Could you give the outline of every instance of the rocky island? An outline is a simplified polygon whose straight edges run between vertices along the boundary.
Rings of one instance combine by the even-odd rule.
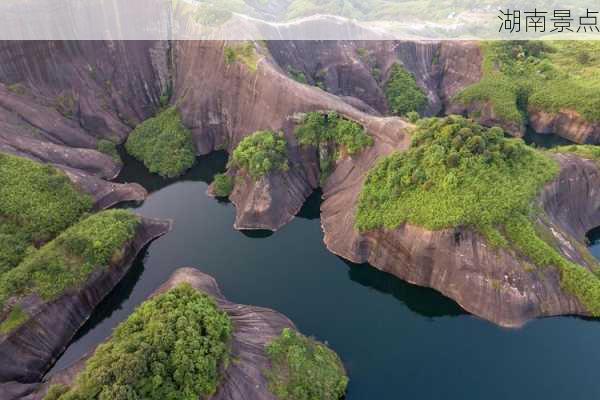
[[[598,92],[589,71],[598,66],[593,44],[569,44],[390,41],[384,42],[223,42],[215,41],[17,42],[1,43],[0,74],[0,249],[0,375],[0,397],[10,399],[70,399],[126,396],[126,390],[153,391],[167,399],[171,392],[158,392],[162,384],[191,398],[237,399],[310,398],[290,393],[290,383],[304,391],[310,379],[314,390],[331,390],[320,398],[340,398],[348,384],[342,364],[327,348],[300,335],[288,319],[274,311],[231,303],[222,296],[213,279],[193,269],[180,270],[97,350],[71,368],[45,378],[46,373],[99,303],[125,275],[134,258],[147,243],[171,230],[171,222],[142,218],[124,210],[105,210],[123,201],[143,201],[148,192],[137,184],[111,182],[123,166],[118,153],[124,150],[158,175],[175,180],[194,164],[196,156],[223,149],[230,155],[227,169],[216,177],[208,192],[217,197],[230,199],[236,208],[235,229],[278,231],[291,221],[314,190],[322,189],[321,221],[325,244],[332,253],[356,263],[365,263],[414,284],[430,287],[455,300],[468,312],[502,326],[517,327],[534,318],[559,315],[600,316],[600,266],[586,248],[586,233],[600,224],[598,132]],[[211,331],[205,366],[188,359],[195,376],[178,377],[158,371],[154,382],[145,372],[134,376],[129,389],[117,384],[122,377],[103,372],[110,361],[127,363],[113,353],[122,345],[158,352],[157,346],[145,346],[144,328],[139,342],[127,342],[136,323],[152,327],[152,314],[169,307],[169,295],[187,299],[179,312],[186,317],[188,304],[216,324],[214,329],[191,329],[188,347],[200,346],[203,339],[193,340],[197,331]],[[283,364],[289,346],[310,346],[309,355],[323,351],[329,373],[318,374],[325,383]],[[521,139],[527,126],[541,134],[553,132],[579,144],[550,150],[528,147]],[[556,98],[554,92],[589,86],[576,96]],[[576,54],[578,66],[569,71],[564,58]],[[177,326],[178,320],[158,322]]]

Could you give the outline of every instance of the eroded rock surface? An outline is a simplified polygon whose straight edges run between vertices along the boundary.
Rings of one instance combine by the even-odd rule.
[[[16,398],[35,387],[35,386],[68,345],[81,326],[85,323],[101,300],[108,294],[127,272],[135,258],[145,245],[154,239],[168,232],[171,228],[171,222],[143,218],[137,229],[134,239],[124,245],[124,255],[118,265],[96,270],[81,288],[70,290],[54,301],[46,302],[34,295],[28,297],[22,305],[24,309],[31,317],[28,321],[8,335],[0,335],[0,398],[8,400]]]
[[[194,288],[207,294],[215,299],[219,308],[227,313],[233,323],[233,332],[231,342],[231,361],[224,372],[216,393],[208,398],[212,400],[276,400],[275,396],[268,391],[268,384],[263,372],[270,367],[270,362],[265,352],[266,345],[280,335],[284,328],[295,328],[293,323],[285,316],[270,309],[233,303],[225,298],[221,293],[216,281],[210,276],[205,274],[194,268],[183,268],[177,270],[152,296],[162,293],[182,283],[188,283]],[[86,357],[71,367],[52,376],[45,382],[29,388],[35,391],[24,397],[23,400],[42,400],[45,393],[50,385],[57,383],[69,385],[74,381],[78,373],[84,369]]]
[[[431,231],[406,224],[394,230],[378,230],[361,234],[354,226],[357,202],[370,162],[353,164],[361,169],[348,174],[342,169],[337,169],[324,189],[321,220],[325,236],[324,241],[329,250],[342,257],[357,263],[369,263],[377,268],[414,284],[433,288],[458,302],[465,310],[503,326],[519,326],[536,317],[570,314],[587,315],[587,311],[576,298],[562,290],[558,271],[550,269],[538,269],[512,251],[491,248],[480,235],[464,228]],[[586,260],[585,234],[600,223],[600,171],[596,163],[573,156],[558,155],[561,168],[560,175],[542,191],[538,201],[549,217],[549,221],[542,221],[556,238],[557,246],[566,257],[584,266],[591,267]]]

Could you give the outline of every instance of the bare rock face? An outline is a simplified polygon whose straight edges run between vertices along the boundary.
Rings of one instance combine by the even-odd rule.
[[[284,74],[302,73],[309,84],[321,86],[329,92],[340,96],[351,105],[358,106],[357,99],[380,113],[389,112],[384,91],[391,67],[396,63],[401,64],[416,77],[417,83],[428,94],[429,104],[425,112],[426,116],[437,114],[441,108],[441,102],[438,94],[441,66],[439,59],[441,43],[432,41],[423,42],[415,41],[273,41],[268,43],[269,52]]]
[[[0,357],[3,361],[0,366],[0,398],[7,400],[17,398],[26,392],[32,390],[68,345],[78,330],[87,320],[95,308],[123,277],[142,248],[152,240],[168,232],[171,228],[171,222],[143,218],[139,226],[134,239],[124,246],[124,256],[118,265],[96,271],[81,288],[70,290],[54,301],[45,302],[37,296],[30,296],[23,304],[25,310],[31,317],[28,321],[8,335],[0,335]]]
[[[275,396],[268,391],[268,383],[263,373],[270,367],[270,362],[265,352],[267,344],[280,335],[284,328],[295,328],[294,324],[285,316],[270,309],[233,303],[226,299],[221,293],[216,281],[210,276],[205,274],[194,268],[180,268],[150,297],[155,296],[183,283],[188,283],[194,288],[214,298],[219,308],[228,314],[233,324],[233,332],[231,342],[231,360],[221,379],[217,392],[208,399],[213,400],[276,400]],[[93,351],[88,356],[76,363],[71,367],[56,374],[43,383],[28,388],[31,392],[21,400],[42,400],[50,385],[59,383],[69,385],[76,379],[78,373],[84,369],[87,358],[92,355]]]
[[[529,262],[511,251],[491,248],[480,235],[463,228],[432,231],[406,224],[394,230],[378,230],[360,234],[354,226],[357,201],[368,170],[375,156],[366,154],[363,162],[356,162],[351,173],[338,166],[324,189],[322,209],[322,224],[325,235],[324,241],[329,250],[342,257],[357,263],[369,263],[377,268],[414,284],[433,288],[456,301],[469,312],[503,326],[516,327],[535,317],[559,315],[587,315],[586,311],[577,299],[562,290],[558,270],[542,270],[533,267]],[[549,221],[544,222],[555,237],[559,249],[566,257],[587,267],[584,241],[586,232],[600,223],[600,193],[597,188],[600,183],[600,171],[596,163],[573,156],[556,156],[562,166],[559,177],[545,188],[539,198],[540,205],[549,217]],[[392,148],[375,147],[372,151],[381,151],[378,155],[387,155]]]
[[[105,42],[84,41],[76,42],[34,41],[28,42],[8,41],[0,43],[0,53],[3,61],[0,66],[0,111],[11,112],[20,118],[21,124],[11,123],[15,130],[24,127],[36,129],[40,135],[55,143],[78,147],[95,148],[96,138],[106,138],[121,142],[136,123],[151,116],[159,103],[160,95],[166,90],[167,56],[166,43],[147,41],[131,41]]]
[[[529,121],[532,127],[536,132],[544,134],[549,133],[554,133],[576,143],[585,143],[596,144],[600,143],[600,124],[587,122],[577,113],[573,111],[565,110],[558,113],[549,113],[541,111],[530,110],[529,115]]]
[[[245,176],[236,186],[231,198],[236,207],[236,229],[263,229],[276,230],[291,220],[313,190],[319,186],[319,175],[316,151],[299,147],[294,134],[294,114],[313,111],[336,111],[345,117],[359,123],[369,130],[403,128],[408,124],[398,118],[383,118],[367,114],[353,107],[336,96],[315,87],[301,84],[288,77],[264,55],[259,56],[265,50],[257,47],[259,54],[258,68],[254,72],[242,63],[226,64],[223,54],[225,43],[217,42],[177,42],[175,48],[178,62],[175,75],[174,96],[185,124],[191,128],[199,152],[204,154],[225,147],[230,153],[243,138],[259,130],[283,131],[288,144],[289,171],[285,173],[275,173],[257,182]]]

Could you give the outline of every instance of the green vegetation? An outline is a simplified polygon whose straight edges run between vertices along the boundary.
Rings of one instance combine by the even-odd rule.
[[[306,146],[315,146],[319,148],[319,152],[321,176],[321,182],[322,184],[331,173],[335,165],[335,160],[343,153],[347,153],[351,155],[357,154],[364,149],[373,145],[373,138],[366,133],[364,128],[358,124],[343,118],[335,112],[323,113],[315,112],[311,112],[306,114],[302,121],[295,129],[295,134],[300,144]],[[331,151],[330,145],[341,147],[340,151]]]
[[[544,184],[554,178],[558,171],[557,163],[546,156],[528,147],[520,139],[505,139],[500,128],[486,129],[463,117],[452,116],[442,119],[435,118],[419,120],[409,151],[394,154],[382,160],[368,175],[359,204],[357,223],[361,231],[383,227],[392,229],[406,222],[433,230],[461,226],[469,226],[483,233],[488,233],[504,223],[507,217],[516,213],[529,214],[531,202]]]
[[[130,135],[126,143],[126,150],[133,156],[144,163],[150,172],[159,174],[164,177],[172,178],[181,175],[195,163],[195,148],[191,133],[188,129],[183,126],[180,115],[174,106],[161,111],[157,116],[145,121],[136,127]]]
[[[374,142],[372,137],[368,135],[363,127],[357,123],[348,120],[340,116],[335,112],[330,112],[325,114],[317,112],[309,112],[295,130],[295,134],[300,144],[318,146],[322,143],[329,142],[341,146],[343,151],[351,155],[356,154],[368,147],[372,146]]]
[[[305,75],[302,71],[296,69],[291,66],[288,66],[287,71],[289,76],[296,81],[303,84],[307,84],[308,83],[307,79]]]
[[[11,311],[4,321],[0,323],[0,335],[7,334],[13,331],[27,321],[29,317],[20,306],[15,306]]]
[[[259,58],[253,43],[251,42],[246,42],[241,44],[227,44],[224,49],[224,55],[226,64],[230,65],[235,63],[240,62],[247,66],[249,70],[254,72],[257,70]]]
[[[7,89],[11,92],[19,95],[23,95],[25,94],[27,90],[25,85],[21,83],[18,82],[7,86]]]
[[[403,116],[410,112],[421,112],[423,108],[427,105],[427,98],[422,89],[417,84],[414,76],[399,64],[394,64],[391,70],[389,78],[384,88],[390,111],[394,114]]]
[[[109,140],[105,139],[100,139],[97,143],[97,150],[112,157],[113,160],[118,163],[121,163],[121,159],[119,154],[115,143]]]
[[[56,97],[55,102],[55,106],[56,110],[64,116],[68,118],[72,118],[75,112],[76,102],[75,98],[72,93],[63,93]]]
[[[560,153],[569,153],[577,155],[583,158],[589,159],[600,163],[600,146],[588,145],[569,145],[565,146],[561,146],[553,148],[551,152]]]
[[[234,178],[224,173],[215,175],[213,184],[213,188],[214,192],[217,197],[228,197],[233,190],[234,186]]]
[[[480,82],[470,86],[457,95],[456,100],[466,104],[479,103],[489,103],[498,117],[511,122],[521,123],[526,119],[529,111],[538,110],[549,112],[557,112],[563,110],[571,110],[578,113],[589,122],[600,122],[600,76],[598,72],[600,65],[600,44],[595,42],[575,41],[543,42],[529,41],[499,41],[482,44],[483,58],[483,76]]]
[[[338,356],[326,346],[302,335],[293,330],[286,328],[279,337],[272,341],[267,347],[267,353],[273,367],[265,373],[269,381],[269,389],[279,400],[338,400],[344,396],[348,382],[344,368]]]
[[[218,385],[220,368],[228,362],[228,341],[232,331],[232,326],[227,314],[219,310],[212,299],[194,289],[188,284],[182,284],[145,302],[123,323],[118,326],[110,340],[101,345],[87,362],[84,370],[77,378],[72,388],[65,392],[65,387],[57,387],[52,395],[48,394],[44,400],[125,400],[134,399],[157,400],[195,400],[214,394]]]
[[[287,142],[282,134],[277,134],[271,131],[258,131],[243,139],[234,150],[232,159],[230,163],[231,167],[238,168],[247,172],[255,179],[258,179],[273,171],[287,171],[289,167],[287,156]]]
[[[61,384],[53,384],[49,389],[46,395],[43,400],[59,400],[61,396],[67,392],[69,390],[68,386]]]
[[[421,118],[418,112],[414,111],[413,111],[406,113],[406,117],[410,123],[415,123]]]
[[[5,154],[0,155],[0,274],[9,270],[17,265],[25,255],[29,248],[38,245],[51,239],[68,227],[79,220],[82,215],[92,208],[92,197],[79,192],[64,173],[51,166],[43,165],[27,159]]]
[[[20,297],[35,293],[47,301],[53,300],[68,290],[84,283],[96,268],[114,264],[123,257],[122,249],[125,242],[132,239],[140,219],[125,210],[111,210],[92,215],[69,228],[47,244],[36,251],[31,252],[20,264],[4,273],[0,282],[0,311],[4,306],[7,300],[15,296]]]
[[[505,139],[500,128],[486,129],[462,117],[452,116],[442,119],[423,119],[418,122],[411,146],[406,152],[394,154],[380,161],[368,176],[359,201],[356,226],[362,231],[382,228],[393,229],[404,223],[421,226],[430,230],[436,230],[461,226],[470,228],[482,234],[492,246],[515,249],[538,267],[559,267],[563,287],[582,301],[592,315],[600,316],[600,278],[587,269],[565,259],[556,248],[552,234],[539,222],[543,215],[534,205],[534,199],[543,186],[558,174],[558,164],[545,153],[528,147],[519,139]]]

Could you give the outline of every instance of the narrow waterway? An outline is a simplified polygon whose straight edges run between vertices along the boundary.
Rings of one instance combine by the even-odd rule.
[[[272,308],[289,316],[302,332],[327,342],[342,358],[351,376],[347,400],[424,399],[528,399],[591,399],[600,397],[600,380],[596,369],[600,362],[600,322],[568,317],[555,318],[535,321],[518,330],[502,329],[465,313],[452,301],[431,290],[412,286],[366,265],[353,265],[329,253],[323,245],[319,217],[319,193],[313,195],[295,220],[276,234],[256,232],[250,234],[233,231],[234,209],[231,204],[215,200],[206,195],[207,184],[215,173],[223,170],[226,160],[222,152],[198,159],[197,166],[177,182],[167,181],[148,174],[138,162],[128,159],[120,180],[140,183],[153,193],[142,205],[130,207],[143,216],[174,219],[174,231],[152,243],[137,260],[130,273],[104,302],[55,366],[54,371],[67,366],[109,335],[113,328],[179,267],[194,266],[216,278],[225,295],[233,301]],[[600,232],[593,234],[592,250],[600,258]]]

